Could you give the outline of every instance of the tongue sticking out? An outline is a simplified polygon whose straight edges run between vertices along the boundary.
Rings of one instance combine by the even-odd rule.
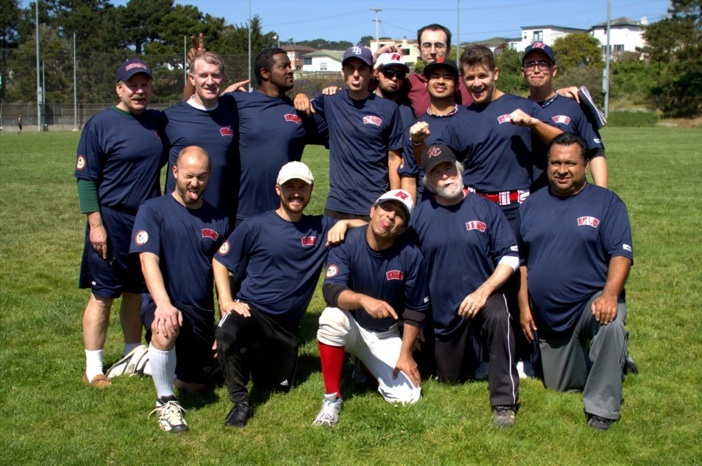
[[[197,201],[199,197],[199,193],[197,192],[192,191],[188,191],[188,195],[189,199],[194,200],[192,201]]]

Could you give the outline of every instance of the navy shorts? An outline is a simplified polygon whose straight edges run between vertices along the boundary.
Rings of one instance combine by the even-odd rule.
[[[136,215],[112,209],[108,207],[101,207],[101,218],[108,235],[107,242],[107,259],[103,259],[100,254],[92,248],[89,238],[89,226],[86,225],[84,245],[79,282],[79,288],[90,288],[95,296],[110,298],[118,298],[123,292],[132,293],[141,293],[146,290],[138,254],[129,254],[132,231]]]
[[[176,375],[179,380],[188,383],[208,383],[211,372],[215,366],[214,353],[212,349],[215,339],[214,310],[205,312],[197,312],[173,303],[181,311],[183,318],[183,324],[180,329],[175,345],[177,362],[176,367]],[[143,294],[142,300],[141,316],[146,333],[145,338],[148,343],[151,338],[151,326],[155,317],[156,306],[149,294]]]

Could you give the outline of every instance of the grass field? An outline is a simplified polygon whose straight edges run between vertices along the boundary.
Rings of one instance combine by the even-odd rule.
[[[345,378],[343,388],[346,401],[339,426],[333,431],[309,426],[319,407],[323,390],[315,341],[316,320],[324,304],[317,292],[303,323],[301,362],[297,385],[289,395],[255,394],[256,415],[244,430],[224,429],[223,420],[230,407],[224,387],[204,397],[181,396],[191,431],[177,436],[160,431],[154,418],[146,419],[156,397],[150,378],[119,378],[108,390],[97,390],[82,384],[84,361],[80,320],[89,293],[76,288],[85,220],[79,213],[73,170],[78,133],[0,133],[0,236],[0,464],[568,464],[702,464],[701,428],[702,424],[702,320],[701,316],[702,250],[699,239],[702,228],[702,129],[615,128],[604,131],[609,157],[611,188],[626,201],[633,227],[636,259],[627,288],[631,351],[642,372],[625,380],[622,419],[604,434],[585,427],[581,396],[544,390],[539,380],[527,380],[521,384],[521,407],[515,427],[503,431],[492,427],[486,382],[447,387],[430,381],[424,384],[424,400],[412,407],[394,407],[383,402],[379,395]],[[318,179],[312,211],[321,212],[326,191],[326,152],[312,147],[304,156]],[[105,354],[106,367],[122,355],[121,335],[117,315],[113,313]]]

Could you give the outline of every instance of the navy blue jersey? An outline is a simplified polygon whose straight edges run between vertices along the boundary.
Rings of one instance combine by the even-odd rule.
[[[552,195],[549,188],[538,190],[521,205],[519,210],[520,222],[519,237],[521,254],[527,266],[528,287],[539,332],[545,334],[557,334],[571,329],[577,322],[583,307],[594,294],[602,290],[606,282],[610,258],[622,255],[633,260],[632,237],[625,205],[617,195],[606,189],[589,184],[577,195],[563,198]]]
[[[468,193],[463,202],[450,206],[443,206],[437,203],[433,196],[421,202],[413,213],[410,233],[416,235],[427,264],[432,310],[436,334],[442,336],[450,335],[453,331],[459,328],[465,320],[458,315],[459,306],[465,297],[477,289],[491,276],[500,260],[506,256],[518,257],[517,242],[510,226],[500,208],[494,203],[476,194]]]
[[[403,129],[397,105],[392,101],[372,94],[365,100],[352,100],[346,90],[330,96],[320,96],[311,101],[315,109],[326,121],[329,129],[330,161],[330,189],[326,204],[326,209],[349,214],[368,215],[370,207],[380,195],[388,191],[389,187],[388,174],[388,150],[402,150],[402,141]]]
[[[144,203],[138,211],[132,235],[131,253],[149,252],[158,256],[165,286],[172,304],[182,312],[198,313],[214,313],[212,258],[227,236],[229,224],[226,216],[207,202],[198,209],[189,209],[177,202],[172,194],[167,194]]]
[[[211,165],[211,172],[208,186],[202,198],[228,215],[233,223],[236,210],[236,198],[238,191],[238,115],[236,109],[230,106],[218,104],[215,108],[207,110],[196,108],[188,102],[182,102],[165,110],[167,123],[165,128],[166,140],[170,148],[169,163],[166,186],[166,194],[172,193],[176,187],[171,167],[175,164],[179,152],[186,147],[193,145],[200,146],[208,152]]]
[[[520,109],[528,115],[543,121],[548,122],[542,109],[535,103],[527,99],[508,94],[504,94],[497,99],[487,104],[469,106],[467,111],[453,117],[437,141],[446,144],[457,152],[457,159],[464,164],[465,170],[463,179],[465,184],[485,193],[496,193],[506,191],[527,190],[532,182],[533,172],[533,139],[538,139],[531,129],[511,124],[509,116],[514,110]]]
[[[230,270],[238,283],[243,278],[237,298],[252,304],[261,311],[286,321],[299,322],[307,309],[318,281],[322,266],[326,258],[328,249],[325,245],[328,233],[335,222],[333,218],[322,216],[304,216],[298,222],[289,222],[280,217],[275,210],[262,214],[249,217],[238,226],[216,254],[215,259]]]
[[[162,112],[146,110],[139,116],[111,107],[97,114],[88,121],[83,129],[78,147],[75,174],[77,178],[96,182],[100,205],[111,207],[117,210],[136,212],[140,204],[146,200],[160,195],[159,177],[161,168],[164,163],[164,144],[160,136],[164,122]]]
[[[322,144],[326,142],[326,124],[320,116],[309,117],[297,115],[291,99],[267,96],[258,91],[249,93],[239,92],[230,93],[223,96],[224,101],[236,106],[239,114],[239,150],[241,170],[238,197],[237,219],[242,220],[250,216],[276,209],[279,205],[279,200],[274,189],[279,171],[283,165],[291,161],[300,161],[306,144]]]
[[[402,166],[398,171],[399,175],[405,177],[413,177],[417,179],[417,200],[423,199],[424,189],[424,185],[422,181],[424,172],[415,159],[413,144],[409,138],[408,128],[405,132],[403,153],[402,152],[403,162]],[[434,144],[438,139],[453,116],[466,111],[466,107],[462,105],[456,105],[456,111],[445,115],[430,115],[427,110],[414,122],[427,122],[430,126],[431,132],[424,140],[427,146]]]
[[[343,243],[332,248],[329,253],[324,284],[337,284],[345,286],[351,290],[387,302],[400,318],[405,309],[425,312],[429,308],[425,266],[422,255],[418,248],[411,243],[406,235],[399,236],[391,247],[382,251],[373,251],[366,240],[366,227],[349,230]],[[369,330],[378,331],[385,331],[396,322],[393,318],[374,319],[362,309],[350,310],[359,325]]]

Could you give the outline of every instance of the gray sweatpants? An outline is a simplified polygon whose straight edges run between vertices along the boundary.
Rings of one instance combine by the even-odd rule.
[[[619,301],[616,319],[607,325],[597,323],[590,306],[599,293],[592,297],[583,309],[579,320],[572,332],[553,338],[539,340],[544,374],[544,383],[547,388],[565,392],[583,390],[585,412],[616,421],[620,418],[620,409],[622,398],[622,372],[626,358],[628,333],[625,327],[626,313],[626,306],[623,300]]]

